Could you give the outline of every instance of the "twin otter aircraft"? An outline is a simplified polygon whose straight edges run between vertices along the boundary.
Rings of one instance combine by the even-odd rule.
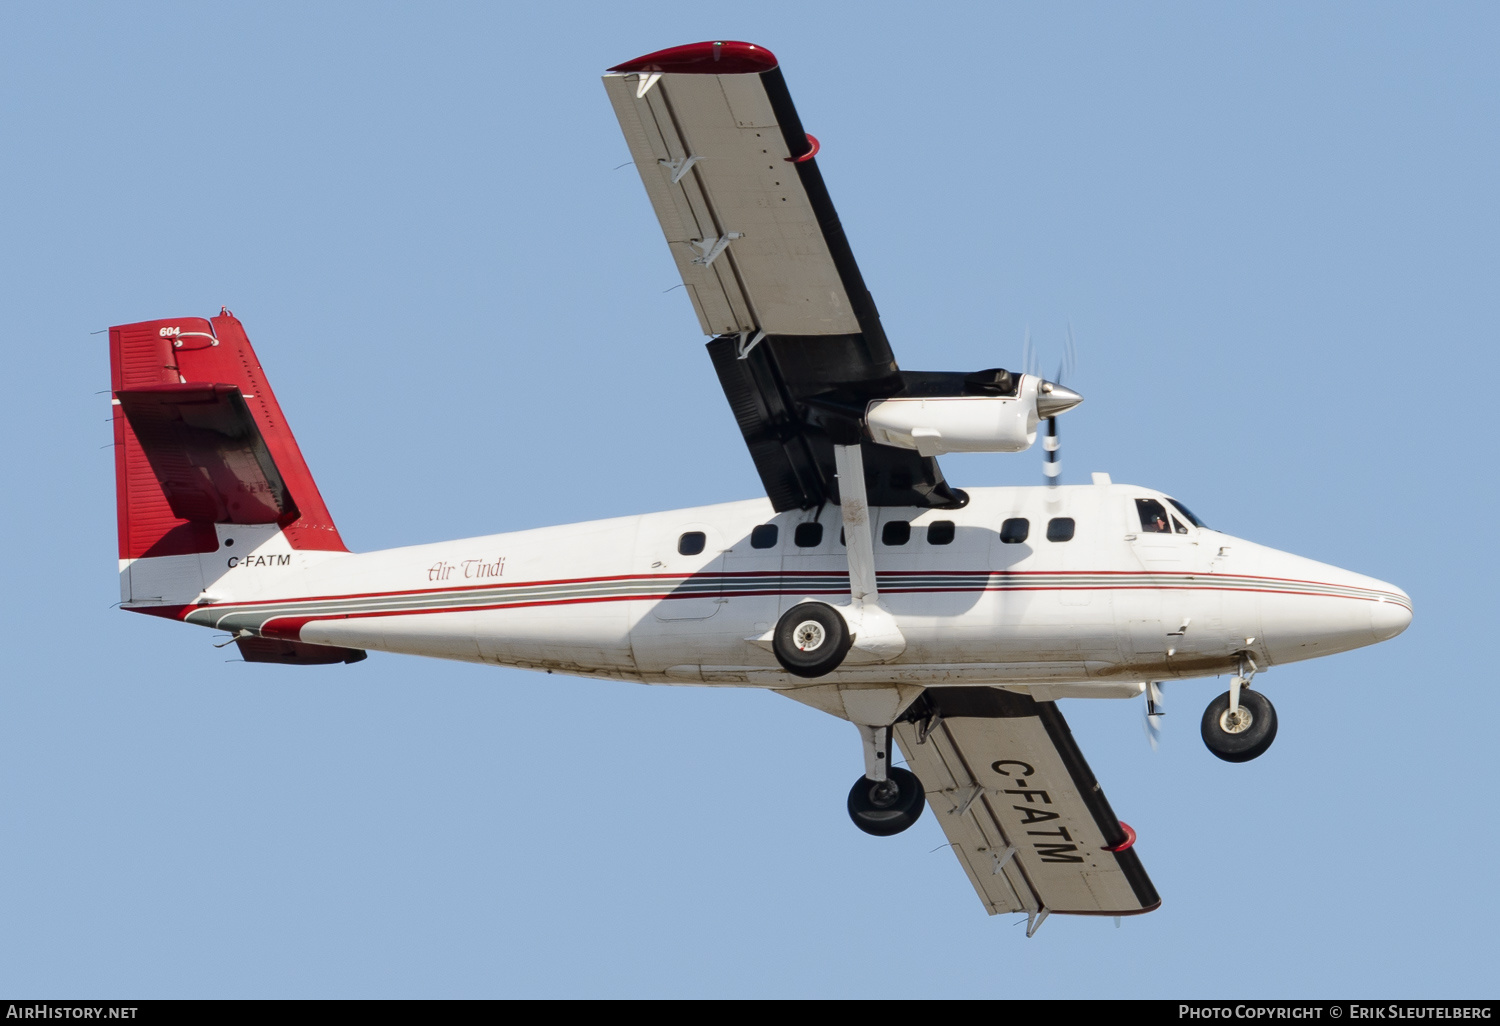
[[[773,54],[752,44],[722,40],[671,48],[612,68],[603,81],[705,334],[710,356],[767,496],[749,501],[360,554],[346,550],[240,323],[233,315],[140,322],[110,329],[123,606],[231,633],[247,661],[308,664],[358,661],[371,649],[639,682],[764,687],[852,722],[863,742],[864,772],[850,791],[847,810],[860,830],[883,836],[907,829],[929,803],[989,913],[1026,912],[1030,935],[1050,912],[1120,916],[1155,910],[1160,899],[1056,707],[1057,698],[1154,698],[1157,681],[1231,674],[1231,686],[1204,713],[1202,735],[1215,756],[1241,762],[1263,754],[1277,733],[1272,704],[1246,685],[1270,666],[1366,646],[1398,635],[1411,619],[1411,600],[1396,586],[1215,532],[1173,497],[1095,474],[1090,485],[960,490],[946,482],[935,457],[952,452],[1019,452],[1034,444],[1038,425],[1082,401],[1062,385],[1010,371],[920,372],[899,369],[816,164],[817,140],[804,131]],[[911,769],[892,766],[893,738]]]

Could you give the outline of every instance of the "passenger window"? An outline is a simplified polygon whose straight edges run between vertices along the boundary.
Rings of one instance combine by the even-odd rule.
[[[702,553],[706,544],[705,532],[693,531],[684,533],[680,536],[677,548],[679,553],[687,556],[696,555]]]
[[[1075,531],[1075,522],[1073,518],[1060,517],[1049,520],[1047,531],[1047,537],[1050,542],[1066,542],[1073,539]]]
[[[955,525],[953,521],[942,520],[933,522],[928,526],[927,535],[927,542],[932,545],[947,545],[953,542],[955,535]]]
[[[1157,533],[1170,534],[1172,530],[1167,512],[1159,501],[1152,499],[1135,499],[1142,531],[1146,533]]]
[[[907,521],[890,521],[883,525],[882,534],[882,544],[889,546],[900,546],[908,543],[911,533],[911,524]]]
[[[823,534],[823,524],[815,522],[798,524],[794,532],[794,544],[799,547],[816,547],[821,543]]]
[[[1000,541],[1009,544],[1019,544],[1025,542],[1029,535],[1029,521],[1024,518],[1012,518],[1004,521],[1000,533]]]
[[[766,549],[775,547],[777,543],[779,534],[778,526],[774,524],[764,524],[753,527],[750,538],[751,547],[755,549]]]

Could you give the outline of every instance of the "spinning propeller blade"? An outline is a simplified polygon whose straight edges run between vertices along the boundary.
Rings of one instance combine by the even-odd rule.
[[[1056,416],[1047,417],[1047,436],[1044,440],[1044,448],[1046,452],[1046,462],[1044,466],[1044,476],[1048,485],[1055,487],[1060,483],[1061,467],[1059,457],[1060,440],[1058,436]]]
[[[1162,691],[1159,683],[1153,681],[1146,684],[1145,699],[1144,724],[1148,739],[1153,751],[1158,750],[1161,733],[1161,720],[1165,713]]]
[[[1076,349],[1071,321],[1069,321],[1066,346],[1055,377],[1049,390],[1051,400],[1050,405],[1062,413],[1083,400],[1072,390],[1063,387],[1065,382],[1076,373]],[[1057,424],[1057,414],[1047,416],[1047,434],[1043,444],[1047,454],[1044,466],[1044,476],[1048,485],[1054,487],[1060,484],[1061,467],[1059,454],[1060,446]],[[1027,360],[1032,361],[1035,355],[1032,349],[1029,328],[1026,338]]]

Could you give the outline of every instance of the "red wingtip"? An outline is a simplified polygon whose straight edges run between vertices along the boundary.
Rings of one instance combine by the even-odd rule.
[[[778,63],[773,53],[763,47],[742,41],[722,40],[688,44],[660,50],[610,68],[609,72],[628,72],[726,74],[759,73],[775,69]]]
[[[1116,853],[1120,853],[1129,849],[1133,846],[1136,840],[1136,833],[1132,827],[1123,821],[1119,821],[1119,824],[1126,836],[1124,841],[1117,845],[1113,846],[1106,846],[1104,850]]]
[[[809,148],[806,152],[799,156],[783,158],[786,162],[799,163],[803,163],[815,157],[820,149],[820,144],[816,137],[809,133],[805,133],[806,138]]]

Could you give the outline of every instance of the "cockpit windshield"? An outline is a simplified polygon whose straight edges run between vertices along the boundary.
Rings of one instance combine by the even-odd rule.
[[[1210,529],[1203,522],[1184,505],[1175,499],[1169,498],[1167,500],[1182,516],[1196,527],[1206,529]]]

